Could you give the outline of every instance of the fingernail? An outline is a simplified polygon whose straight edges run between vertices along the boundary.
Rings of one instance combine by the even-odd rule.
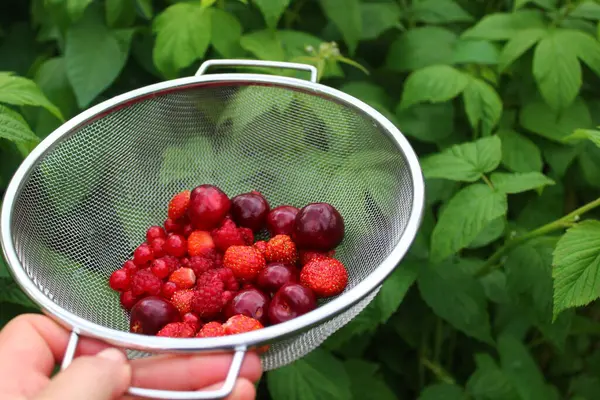
[[[127,360],[124,354],[119,350],[115,348],[110,348],[106,349],[101,351],[102,352],[97,353],[97,357],[98,357],[109,360],[123,363]]]

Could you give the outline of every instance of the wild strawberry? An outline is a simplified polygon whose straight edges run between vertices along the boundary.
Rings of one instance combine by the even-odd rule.
[[[122,307],[126,310],[131,310],[131,308],[135,305],[137,301],[137,297],[133,295],[132,290],[128,290],[123,292],[120,294],[120,302]]]
[[[164,250],[166,254],[176,257],[180,257],[184,256],[187,252],[187,241],[183,236],[179,234],[172,233],[168,235],[168,236],[164,245]]]
[[[215,264],[213,260],[209,258],[198,256],[194,256],[189,259],[188,267],[192,269],[198,278],[204,273],[214,268]]]
[[[255,319],[242,314],[238,314],[231,317],[222,325],[227,335],[230,335],[248,332],[260,329],[264,327],[259,321]]]
[[[143,243],[135,249],[133,261],[139,267],[143,267],[154,259],[154,255],[152,249],[147,243]]]
[[[244,245],[245,241],[244,237],[241,232],[232,220],[227,217],[223,222],[219,228],[213,230],[211,233],[215,245],[217,249],[223,252],[227,250],[231,246],[240,245]]]
[[[166,232],[171,233],[182,233],[184,224],[180,221],[174,220],[170,218],[167,218],[163,224],[166,231]]]
[[[307,250],[299,250],[299,264],[302,266],[306,265],[309,262],[313,260],[318,259],[333,258],[335,254],[335,250],[331,250],[326,252],[322,252]]]
[[[226,251],[223,258],[223,265],[232,270],[235,277],[244,281],[250,281],[254,280],[260,271],[265,267],[266,263],[263,255],[251,246],[231,246]]]
[[[257,250],[264,256],[267,246],[267,242],[261,240],[254,243],[253,247]]]
[[[133,295],[138,296],[143,294],[147,294],[153,296],[160,294],[161,290],[162,283],[160,279],[155,276],[148,268],[143,270],[139,270],[133,275],[131,283],[131,288]]]
[[[226,336],[225,330],[222,324],[218,322],[209,322],[201,328],[196,336],[200,338],[205,337],[213,337]]]
[[[150,246],[153,252],[155,258],[159,258],[164,256],[165,254],[164,250],[164,246],[166,242],[166,238],[156,238],[150,242]]]
[[[167,281],[167,282],[163,283],[161,289],[161,293],[162,297],[167,299],[170,300],[176,291],[178,291],[177,285],[175,283]]]
[[[189,338],[194,337],[195,333],[194,326],[184,322],[174,322],[166,325],[159,331],[157,332],[156,336],[166,337],[181,338]]]
[[[169,277],[169,281],[175,283],[179,289],[188,289],[194,286],[196,282],[196,277],[192,269],[183,267],[178,269],[171,273]]]
[[[340,294],[346,287],[348,280],[348,273],[344,265],[338,260],[331,258],[313,260],[302,268],[300,275],[300,283],[304,286],[312,290],[317,296],[322,298],[334,296]]]
[[[162,226],[150,226],[146,232],[146,237],[147,243],[151,243],[154,239],[161,238],[163,239],[166,238],[166,233]]]
[[[151,268],[152,273],[161,280],[169,276],[170,271],[169,267],[167,263],[164,259],[160,258],[152,261]]]
[[[130,275],[127,271],[123,269],[115,270],[111,275],[109,279],[109,285],[113,290],[118,291],[125,291],[130,288],[131,280]]]
[[[208,251],[215,248],[215,244],[209,232],[197,230],[198,231],[194,231],[189,235],[187,243],[187,251],[190,256],[200,256]]]
[[[131,260],[128,260],[123,264],[122,269],[128,272],[128,273],[131,277],[138,269],[138,266]]]
[[[213,284],[197,288],[194,292],[192,300],[192,311],[200,317],[204,319],[209,319],[217,317],[221,312],[225,304],[225,299],[223,297],[223,284],[220,282],[214,282]]]
[[[178,220],[186,215],[190,200],[190,196],[191,192],[187,190],[177,194],[170,200],[168,208],[168,217],[174,220]]]
[[[289,264],[294,264],[297,260],[298,255],[297,253],[296,246],[292,240],[288,235],[276,235],[267,242],[267,244],[264,256],[267,262],[281,262]]]
[[[252,245],[254,242],[254,235],[252,229],[243,227],[239,228],[239,231],[242,236],[244,240],[244,244],[247,245]]]
[[[187,313],[191,312],[191,307],[192,299],[194,295],[194,291],[190,289],[184,290],[179,290],[175,292],[171,298],[171,301],[179,311],[183,315]]]

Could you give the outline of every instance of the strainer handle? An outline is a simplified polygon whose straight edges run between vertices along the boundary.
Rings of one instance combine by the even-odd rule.
[[[157,399],[188,400],[204,400],[221,399],[227,397],[232,391],[241,369],[242,363],[247,349],[244,345],[236,348],[229,370],[224,383],[219,389],[213,390],[183,391],[176,391],[130,387],[127,392],[129,395],[148,398]],[[69,366],[73,359],[79,338],[79,334],[73,331],[70,338],[61,367],[61,371]]]
[[[241,59],[223,59],[221,60],[209,60],[202,63],[195,75],[196,76],[204,75],[207,69],[213,66],[241,66],[262,67],[279,68],[299,70],[310,72],[310,82],[317,83],[318,70],[315,66],[307,64],[287,62],[268,61]]]

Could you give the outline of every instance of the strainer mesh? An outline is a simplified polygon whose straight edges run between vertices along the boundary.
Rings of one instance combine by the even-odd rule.
[[[346,221],[346,238],[336,254],[348,267],[350,276],[348,288],[352,288],[376,268],[399,241],[412,209],[413,184],[403,154],[379,124],[360,110],[322,95],[275,85],[229,83],[225,84],[189,87],[145,99],[110,112],[79,128],[55,145],[34,167],[17,198],[14,209],[12,232],[15,248],[23,266],[34,283],[53,301],[73,314],[104,326],[120,330],[128,330],[128,316],[119,306],[118,294],[108,288],[107,281],[111,272],[120,267],[142,240],[148,226],[162,223],[166,217],[166,205],[173,193],[205,183],[217,184],[229,195],[255,190],[262,192],[273,206],[288,204],[299,206],[316,201],[330,202],[340,210]],[[325,323],[276,344],[262,359],[266,369],[276,368],[306,354],[357,314],[372,298],[373,294],[343,313]]]

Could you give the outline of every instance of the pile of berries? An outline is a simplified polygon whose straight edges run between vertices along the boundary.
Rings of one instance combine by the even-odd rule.
[[[168,204],[168,217],[162,226],[151,226],[146,233],[146,241],[135,249],[132,260],[126,261],[122,268],[113,272],[109,280],[110,288],[120,292],[121,306],[130,312],[130,331],[141,334],[184,338],[221,336],[246,332],[287,321],[315,309],[318,299],[338,295],[345,289],[349,276],[344,265],[333,257],[344,236],[344,220],[334,207],[326,203],[312,203],[300,209],[287,204],[271,209],[266,199],[258,192],[240,194],[231,199],[220,189],[211,185],[201,185],[193,190],[176,194]],[[265,229],[271,238],[267,241],[254,239]]]

